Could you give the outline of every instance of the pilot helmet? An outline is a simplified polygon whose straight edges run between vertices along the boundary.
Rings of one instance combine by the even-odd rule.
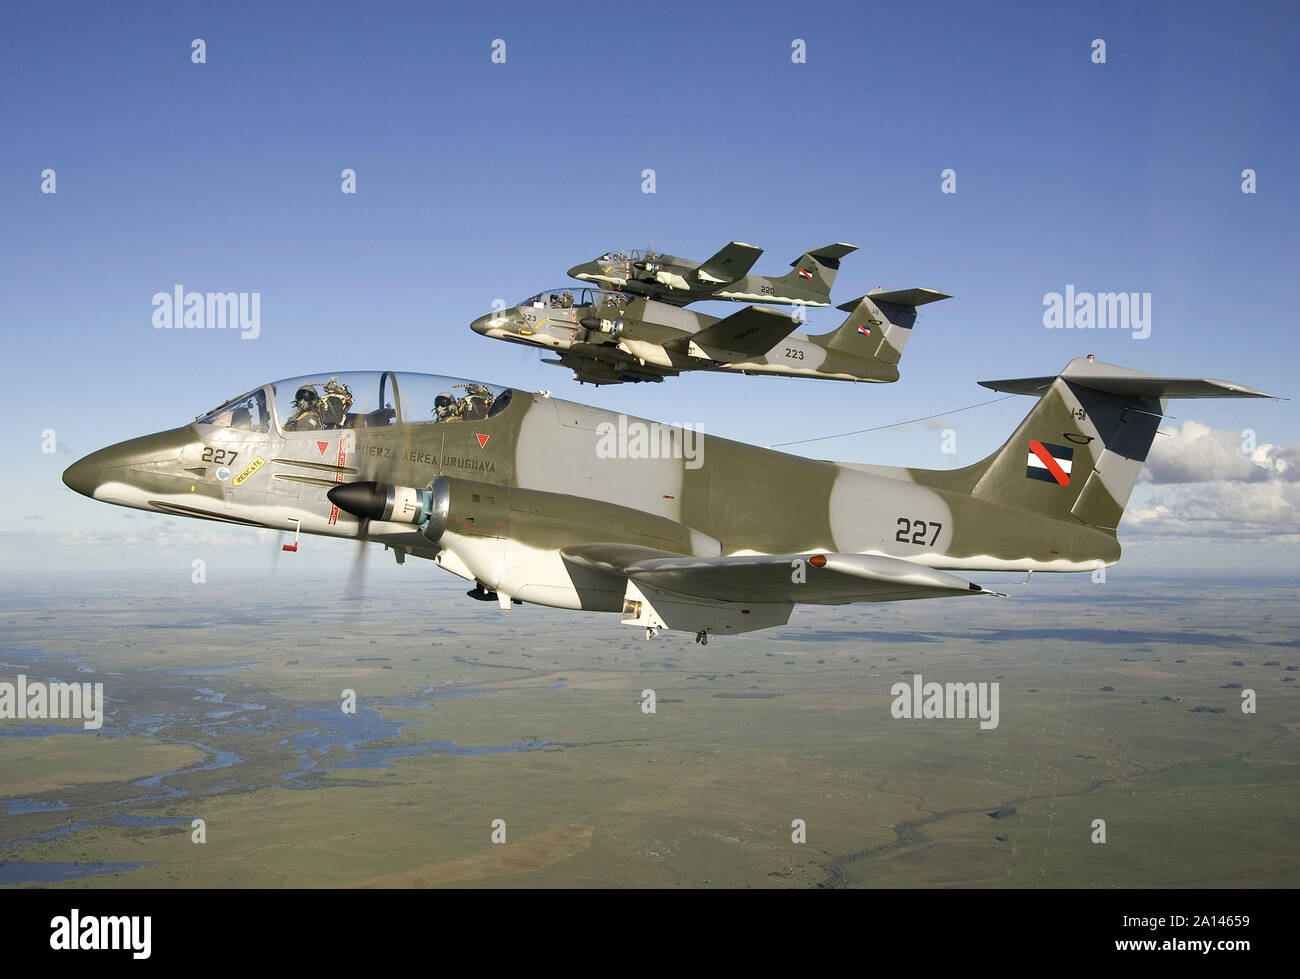
[[[304,385],[298,389],[295,395],[294,404],[300,408],[310,408],[320,399],[313,387]]]

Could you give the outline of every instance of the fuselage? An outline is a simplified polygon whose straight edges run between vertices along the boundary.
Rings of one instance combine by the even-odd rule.
[[[813,337],[793,331],[766,354],[721,362],[689,340],[702,329],[720,319],[661,302],[618,293],[597,293],[591,290],[554,290],[538,294],[515,307],[488,314],[473,321],[471,328],[483,336],[547,350],[572,367],[575,360],[595,361],[616,374],[621,370],[650,379],[694,370],[886,383],[898,380],[897,368],[827,348],[829,336]]]
[[[671,305],[683,306],[695,301],[709,299],[817,306],[826,306],[830,303],[802,280],[797,288],[792,288],[780,278],[750,274],[734,278],[717,278],[704,271],[701,263],[669,255],[659,255],[643,260],[629,256],[606,256],[570,269],[569,274],[574,278],[600,286],[654,298]]]
[[[792,554],[826,551],[894,556],[935,569],[1080,571],[1119,558],[1113,536],[1016,511],[972,497],[963,469],[950,473],[845,464],[812,460],[537,394],[434,376],[385,372],[310,376],[263,386],[181,428],[117,444],[78,461],[63,476],[67,485],[96,500],[145,510],[316,535],[375,540],[524,601],[570,608],[617,610],[625,582],[573,568],[559,552],[565,547],[595,543],[632,544],[683,555]],[[458,510],[442,539],[433,545],[409,524],[379,520],[367,525],[331,503],[326,493],[343,482],[364,481],[423,488],[440,476],[457,486]],[[332,378],[348,388],[349,411],[308,417],[290,405],[292,389],[325,389]],[[1045,545],[1032,553],[997,530],[1009,519],[1023,531],[1042,521],[1041,535],[1017,533],[1016,540],[1040,536]]]

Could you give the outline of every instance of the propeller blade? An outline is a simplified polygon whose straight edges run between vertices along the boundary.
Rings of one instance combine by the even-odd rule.
[[[348,577],[346,598],[356,601],[362,601],[365,597],[366,573],[370,519],[363,517],[359,523],[357,541],[352,564]]]

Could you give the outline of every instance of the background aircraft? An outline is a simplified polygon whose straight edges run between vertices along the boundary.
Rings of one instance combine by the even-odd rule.
[[[567,273],[574,278],[653,298],[672,305],[683,306],[698,300],[713,299],[819,306],[830,305],[830,291],[843,257],[856,250],[858,246],[836,243],[806,252],[790,264],[793,271],[780,278],[747,274],[763,250],[748,244],[734,241],[703,262],[647,251],[643,254],[635,250],[606,253],[594,261],[576,266]]]
[[[693,631],[702,643],[713,633],[741,633],[786,623],[795,603],[828,605],[992,594],[951,571],[1085,571],[1111,565],[1121,556],[1115,531],[1170,397],[1270,397],[1262,392],[1221,381],[1157,377],[1087,359],[1074,359],[1060,375],[984,382],[994,390],[1037,395],[1038,402],[1006,443],[986,459],[961,469],[936,471],[812,460],[526,392],[426,375],[397,373],[314,375],[260,386],[180,428],[115,445],[86,456],[63,473],[67,486],[97,500],[156,512],[385,543],[402,563],[407,553],[424,557],[475,584],[470,594],[509,609],[515,600],[571,609],[616,612],[650,637],[663,628]]]
[[[788,313],[752,305],[722,319],[620,292],[558,289],[541,292],[511,309],[480,317],[470,325],[474,331],[492,338],[539,347],[557,353],[558,359],[543,362],[572,368],[576,380],[597,384],[656,381],[690,370],[719,370],[737,373],[811,377],[855,381],[892,382],[899,378],[898,364],[921,305],[950,297],[924,288],[890,292],[879,289],[838,307],[850,313],[838,329],[814,337],[794,332],[802,321]]]

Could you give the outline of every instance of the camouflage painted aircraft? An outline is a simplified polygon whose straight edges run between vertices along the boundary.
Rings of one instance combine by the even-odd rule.
[[[790,264],[794,271],[778,278],[747,274],[763,250],[743,242],[732,242],[703,262],[647,251],[643,254],[635,250],[606,253],[595,260],[570,269],[568,274],[577,279],[652,298],[671,305],[683,306],[695,301],[710,299],[818,306],[830,305],[830,291],[842,258],[856,250],[856,246],[836,243],[807,252]]]
[[[512,308],[480,317],[470,325],[474,331],[491,338],[543,348],[558,355],[545,363],[568,367],[579,382],[603,384],[661,380],[692,369],[858,381],[891,382],[899,378],[898,364],[921,305],[950,297],[937,291],[921,288],[890,292],[877,288],[867,295],[837,307],[850,313],[837,330],[816,337],[794,332],[802,321],[786,312],[750,305],[722,319],[620,292],[579,289],[577,295],[567,289],[544,291]]]
[[[407,554],[425,558],[476,585],[468,594],[510,608],[514,602],[615,613],[650,637],[665,628],[695,632],[698,641],[785,624],[796,604],[825,605],[994,594],[953,572],[990,571],[1078,572],[1115,564],[1121,553],[1115,531],[1170,397],[1271,397],[1248,387],[1215,380],[1164,378],[1088,360],[1073,359],[1059,375],[983,382],[994,390],[1035,395],[1039,400],[1006,443],[984,460],[957,470],[935,471],[812,460],[495,385],[407,373],[320,374],[262,385],[181,427],[102,449],[73,464],[62,476],[67,486],[92,499],[145,510],[280,530],[308,534],[383,542],[402,564]]]

